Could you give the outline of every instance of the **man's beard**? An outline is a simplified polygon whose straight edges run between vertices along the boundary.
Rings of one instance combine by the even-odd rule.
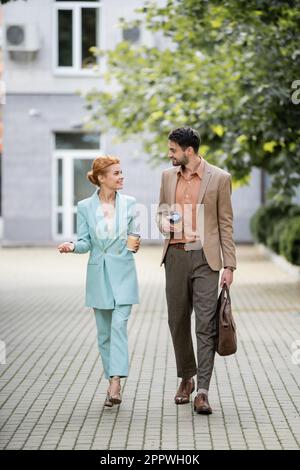
[[[172,162],[173,166],[179,166],[179,165],[183,167],[183,169],[188,162],[188,159],[184,154],[181,160],[182,161],[178,161],[177,159],[172,159]]]

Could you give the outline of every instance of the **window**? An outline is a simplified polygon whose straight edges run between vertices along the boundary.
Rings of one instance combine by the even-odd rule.
[[[59,10],[58,13],[58,66],[72,66],[73,48],[73,14],[72,10]]]
[[[91,71],[98,61],[90,50],[91,47],[100,47],[100,8],[101,4],[99,0],[56,0],[54,4],[55,10],[55,25],[56,29],[55,40],[55,69],[60,72],[69,72],[73,73],[85,71]]]
[[[53,173],[54,177],[53,184],[53,238],[56,240],[69,239],[73,238],[76,233],[76,208],[78,201],[90,196],[94,193],[95,187],[90,183],[86,177],[87,172],[91,169],[92,163],[95,158],[101,154],[100,141],[100,137],[99,133],[67,132],[56,132],[54,135],[54,146]]]
[[[91,133],[77,132],[79,133],[69,132],[57,132],[55,135],[55,145],[56,149],[63,150],[82,150],[80,149],[87,150],[99,150],[99,134]]]

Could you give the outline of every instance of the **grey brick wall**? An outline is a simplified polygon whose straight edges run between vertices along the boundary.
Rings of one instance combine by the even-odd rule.
[[[83,103],[80,98],[70,95],[8,95],[4,115],[3,188],[3,243],[18,242],[51,242],[51,210],[52,163],[53,153],[52,130],[69,128],[71,121],[82,116],[83,108]],[[30,117],[28,111],[33,108],[40,112],[40,116]]]

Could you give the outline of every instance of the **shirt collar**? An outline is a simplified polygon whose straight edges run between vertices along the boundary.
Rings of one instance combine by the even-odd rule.
[[[205,162],[203,157],[201,156],[200,155],[201,160],[199,165],[197,168],[191,175],[192,176],[197,174],[198,175],[200,179],[202,179],[204,170],[204,166]],[[176,169],[177,171],[177,175],[181,175],[184,176],[183,171],[183,169],[181,165],[178,165],[180,166]]]

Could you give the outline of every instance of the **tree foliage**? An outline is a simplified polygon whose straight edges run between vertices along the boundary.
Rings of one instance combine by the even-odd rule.
[[[123,40],[114,50],[105,52],[107,67],[104,76],[108,83],[117,84],[106,91],[92,91],[86,96],[93,123],[115,127],[123,138],[138,134],[143,140],[146,150],[157,163],[165,157],[167,134],[172,128],[183,125],[191,125],[200,131],[203,144],[201,149],[210,161],[228,169],[237,181],[246,181],[253,167],[265,169],[272,177],[272,196],[279,201],[291,197],[300,182],[300,106],[292,102],[292,83],[300,77],[300,49],[299,42],[300,20],[300,0],[281,1],[277,0],[168,0],[164,8],[159,7],[153,2],[149,2],[139,11],[142,17],[139,23],[154,33],[160,32],[164,34],[163,48],[143,46],[139,48]],[[122,20],[122,28],[132,26]],[[104,52],[95,50],[96,55]]]

